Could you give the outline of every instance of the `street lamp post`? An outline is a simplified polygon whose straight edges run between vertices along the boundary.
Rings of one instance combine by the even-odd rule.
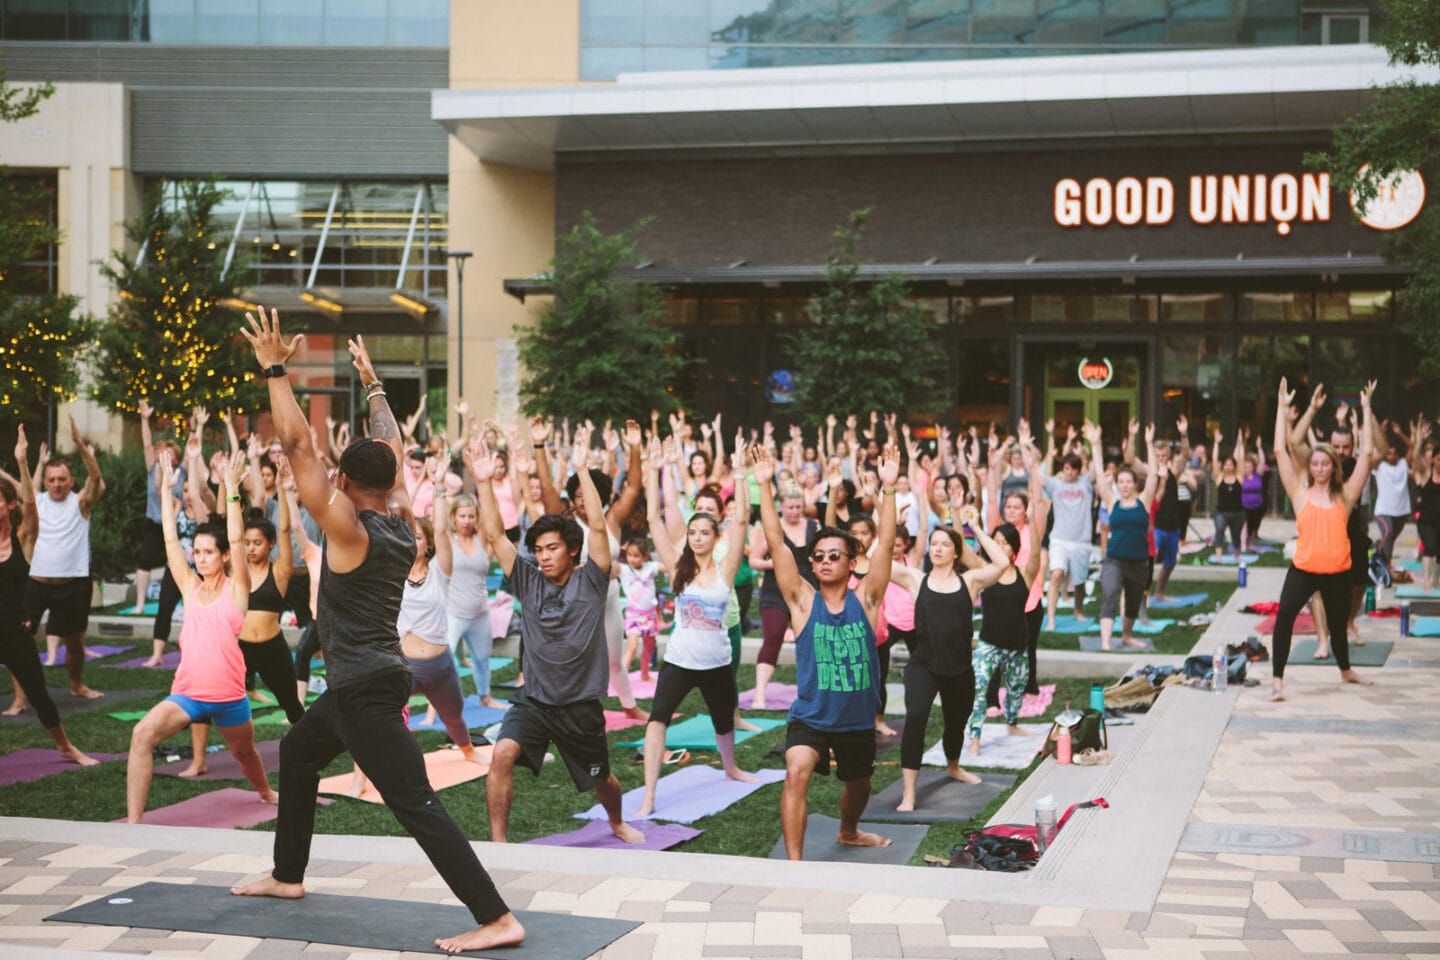
[[[446,251],[446,256],[454,262],[457,271],[456,318],[456,334],[457,356],[456,381],[457,387],[455,401],[463,396],[463,273],[466,260],[473,255],[470,251],[452,251]],[[464,426],[463,421],[459,426],[463,432]]]

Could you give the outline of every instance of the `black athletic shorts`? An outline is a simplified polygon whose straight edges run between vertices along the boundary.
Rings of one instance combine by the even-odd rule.
[[[503,721],[498,738],[514,740],[521,748],[520,762],[538,776],[541,771],[548,748],[553,742],[579,791],[589,791],[608,779],[610,773],[603,707],[599,699],[564,705],[545,704],[526,698],[523,689],[515,694]]]
[[[26,622],[32,631],[39,626],[42,618],[48,610],[49,617],[45,632],[49,635],[67,636],[84,633],[87,629],[92,587],[90,577],[75,577],[59,583],[44,582],[32,578],[28,581],[26,593]]]
[[[166,566],[167,562],[162,525],[158,522],[146,519],[143,526],[141,546],[137,569],[149,571],[159,567]],[[137,605],[144,604],[145,598],[137,598]]]
[[[814,750],[820,756],[814,772],[823,775],[829,775],[830,757],[833,751],[837,778],[843,782],[869,778],[873,773],[876,750],[876,736],[874,727],[856,731],[824,731],[792,719],[787,725],[786,751],[795,746],[805,746]]]

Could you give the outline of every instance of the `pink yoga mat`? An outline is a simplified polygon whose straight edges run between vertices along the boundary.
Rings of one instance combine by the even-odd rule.
[[[27,748],[0,756],[0,786],[37,780],[47,776],[72,770],[86,769],[67,759],[60,757],[53,749]],[[126,754],[100,753],[90,753],[91,757],[102,762],[123,758]]]
[[[641,831],[647,837],[643,843],[630,844],[616,837],[607,821],[592,821],[580,829],[569,833],[556,834],[525,841],[529,844],[583,848],[661,851],[675,846],[700,835],[703,831],[679,824],[665,824],[648,821],[636,821],[630,825]]]
[[[606,731],[613,731],[627,728],[645,723],[644,719],[635,719],[618,710],[604,710]]]
[[[652,671],[650,681],[641,681],[639,671],[628,674],[632,696],[641,699],[652,699],[655,691],[655,682],[659,671]],[[616,697],[616,693],[612,688],[610,695]]]
[[[207,772],[203,775],[193,778],[199,781],[224,780],[244,780],[245,776],[234,757],[227,749],[206,755]],[[256,746],[267,773],[279,769],[279,740],[257,741]],[[156,766],[153,773],[158,776],[176,777],[189,766],[189,760],[181,760]]]
[[[1019,717],[1040,717],[1052,703],[1055,692],[1056,686],[1052,684],[1040,686],[1038,695],[1028,694],[1024,695]],[[999,709],[992,707],[987,710],[987,717],[998,717],[1002,715],[1006,697],[1007,690],[1002,686],[997,693],[1001,707]]]
[[[171,650],[163,653],[161,665],[156,669],[173,670],[178,669],[181,655],[179,650]],[[149,656],[143,656],[112,665],[121,668],[143,668]]]
[[[769,683],[766,689],[765,711],[788,711],[798,695],[797,689],[794,685],[777,683]],[[755,690],[751,689],[743,692],[739,696],[739,706],[743,709],[753,709]]]
[[[493,746],[476,747],[477,754],[485,762],[477,764],[466,760],[461,751],[443,748],[424,754],[427,777],[432,788],[438,791],[483,777],[488,772]],[[353,786],[353,771],[321,779],[318,792],[349,796]],[[384,805],[384,801],[372,782],[367,780],[364,791],[356,798],[371,803]]]
[[[513,612],[514,597],[500,590],[489,603],[489,608],[493,639],[502,639],[507,635]]]
[[[97,644],[86,643],[87,660],[106,657],[131,650],[132,646],[119,647]],[[65,665],[66,661],[67,648],[62,643],[57,652],[55,666]],[[45,653],[40,653],[42,665],[44,663]]]
[[[278,806],[261,802],[253,789],[225,788],[197,796],[166,807],[146,811],[142,819],[143,823],[166,826],[225,828],[246,828],[276,819]],[[317,798],[317,804],[327,805],[333,801],[326,798]],[[124,822],[122,817],[113,822]]]

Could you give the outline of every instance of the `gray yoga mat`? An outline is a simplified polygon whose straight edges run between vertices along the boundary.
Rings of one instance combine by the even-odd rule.
[[[839,820],[813,813],[808,816],[802,860],[814,861],[903,865],[909,861],[928,832],[930,826],[923,824],[878,824],[861,821],[860,830],[876,833],[892,840],[891,845],[884,847],[858,847],[842,845],[837,842]],[[770,859],[787,859],[783,834],[769,854]]]
[[[1350,642],[1349,649],[1351,666],[1382,667],[1395,646],[1391,641],[1372,641],[1363,646]],[[1332,655],[1322,660],[1313,659],[1317,648],[1317,639],[1312,637],[1294,640],[1289,657],[1288,667],[1317,665],[1324,666],[1337,666]]]
[[[62,720],[74,714],[99,708],[120,709],[138,700],[143,700],[144,704],[136,704],[137,708],[147,709],[163,698],[164,692],[157,690],[138,690],[126,689],[109,691],[104,697],[92,699],[73,697],[68,688],[47,688]],[[31,725],[37,722],[33,703],[25,712],[15,717],[0,717],[0,724],[21,725]],[[9,703],[8,699],[0,702]]]
[[[903,786],[899,779],[879,793],[872,795],[863,815],[864,820],[901,823],[964,822],[976,816],[995,798],[1013,786],[1015,779],[1012,775],[980,773],[982,784],[968,784],[952,780],[944,770],[920,770],[916,793],[916,811],[898,812],[895,808],[901,800]]]
[[[455,935],[474,928],[475,922],[466,908],[453,905],[311,893],[300,900],[232,896],[225,887],[146,882],[44,918],[49,921],[252,937],[443,955],[434,944],[435,937]],[[523,945],[464,955],[503,958],[538,957],[575,960],[591,956],[639,926],[638,922],[525,911],[515,911],[527,934]]]

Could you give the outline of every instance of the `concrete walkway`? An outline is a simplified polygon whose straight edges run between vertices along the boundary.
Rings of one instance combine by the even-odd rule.
[[[1386,667],[1361,669],[1374,687],[1340,686],[1335,668],[1293,663],[1287,673],[1288,703],[1269,704],[1267,667],[1252,669],[1263,685],[1218,696],[1202,690],[1169,689],[1151,715],[1116,737],[1117,763],[1087,771],[1099,781],[1066,787],[1066,804],[1102,790],[1113,807],[1078,815],[1037,870],[1019,876],[905,867],[804,864],[704,855],[599,852],[476,844],[513,907],[638,920],[643,925],[602,952],[605,958],[844,957],[1089,958],[1293,958],[1435,956],[1440,950],[1440,702],[1431,688],[1440,640],[1399,637],[1396,620],[1361,620],[1365,638],[1397,644]],[[42,923],[54,911],[151,879],[222,886],[255,877],[270,868],[270,834],[0,818],[0,956],[92,956],[97,952],[233,958],[401,956],[296,942]],[[312,891],[453,903],[412,841],[391,838],[318,837],[307,885]],[[1258,618],[1238,612],[1246,602],[1277,596],[1283,570],[1256,570],[1198,647],[1244,636]],[[1044,767],[1014,797],[999,819],[1026,819],[1035,788],[1076,772]]]

